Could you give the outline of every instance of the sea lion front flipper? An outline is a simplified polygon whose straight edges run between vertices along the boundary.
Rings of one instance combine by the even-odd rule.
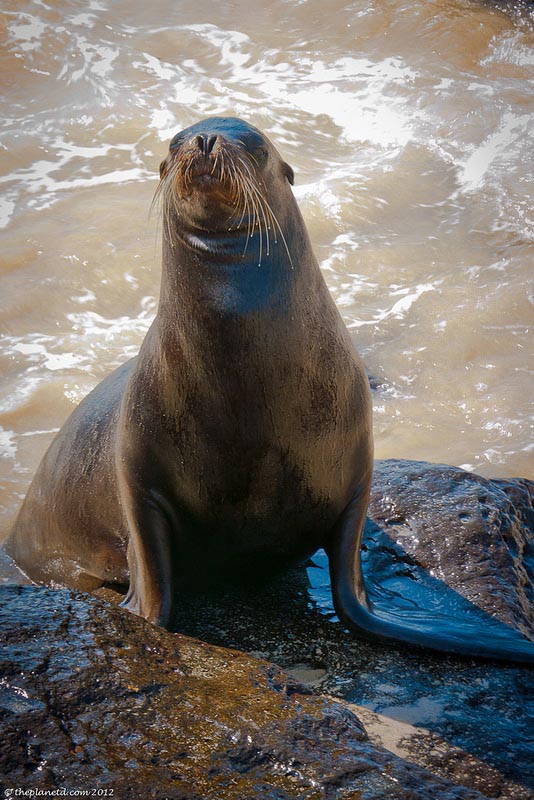
[[[174,551],[175,533],[174,526],[167,512],[167,504],[158,494],[152,493],[150,497],[140,496],[136,502],[131,503],[128,512],[128,520],[130,532],[127,554],[129,573],[129,589],[122,606],[156,624],[164,627],[168,626],[172,613],[173,601],[175,594],[175,555]]]
[[[497,623],[486,629],[474,628],[470,636],[467,625],[463,633],[451,628],[437,631],[430,614],[405,612],[400,622],[380,616],[375,612],[368,598],[362,570],[360,549],[370,487],[370,481],[359,486],[350,502],[339,519],[325,548],[328,554],[334,605],[339,618],[348,627],[373,639],[396,641],[441,652],[534,664],[534,644],[512,628]]]

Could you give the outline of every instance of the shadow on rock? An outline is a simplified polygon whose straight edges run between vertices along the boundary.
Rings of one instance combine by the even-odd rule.
[[[534,786],[534,753],[531,735],[534,718],[533,690],[534,671],[519,666],[441,656],[394,645],[372,644],[343,629],[333,610],[326,554],[320,551],[308,565],[257,587],[236,587],[209,593],[183,593],[175,628],[219,645],[241,649],[276,662],[317,691],[329,692],[368,709],[367,723],[377,734],[377,738],[405,755],[454,779],[460,774],[464,782],[496,797],[530,797]],[[401,616],[415,611],[432,625],[471,631],[475,648],[477,631],[495,630],[502,637],[531,637],[534,629],[530,599],[534,582],[532,484],[526,481],[489,481],[456,468],[413,462],[378,462],[365,540],[364,567],[371,597],[380,614]]]

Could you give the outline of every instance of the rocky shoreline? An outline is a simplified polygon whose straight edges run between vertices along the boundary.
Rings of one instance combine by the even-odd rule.
[[[331,606],[325,556],[319,552],[311,563],[261,587],[239,587],[215,594],[184,595],[174,634],[154,627],[104,599],[60,589],[6,585],[1,590],[2,679],[0,683],[1,791],[50,792],[87,790],[100,797],[129,798],[307,800],[495,798],[501,800],[527,800],[534,797],[534,670],[518,665],[442,656],[392,645],[367,643],[342,628]],[[534,484],[527,481],[490,481],[455,468],[414,462],[378,462],[366,536],[366,571],[369,582],[377,575],[376,602],[385,602],[397,590],[402,608],[407,586],[442,585],[445,611],[461,616],[474,607],[482,625],[489,611],[498,624],[533,639],[532,590],[534,583]],[[386,584],[389,594],[379,593],[378,583]]]

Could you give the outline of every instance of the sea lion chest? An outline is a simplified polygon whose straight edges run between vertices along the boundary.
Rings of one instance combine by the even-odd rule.
[[[224,541],[234,554],[239,550],[290,556],[314,551],[348,501],[354,474],[355,432],[357,366],[350,345],[339,330],[336,315],[331,313],[329,296],[320,329],[312,323],[313,315],[295,307],[274,313],[272,302],[268,317],[259,310],[245,314],[196,314],[193,318],[162,331],[161,320],[156,319],[127,390],[124,425],[130,429],[126,439],[138,453],[129,452],[128,463],[136,463],[143,480],[164,496],[172,509],[179,509],[180,523],[195,541]]]

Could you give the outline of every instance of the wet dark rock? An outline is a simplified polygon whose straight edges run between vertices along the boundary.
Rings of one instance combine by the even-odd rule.
[[[490,480],[455,467],[417,462],[388,460],[376,462],[374,486],[368,517],[402,550],[409,563],[419,564],[434,577],[484,611],[534,641],[534,483],[526,480]]]
[[[94,598],[34,587],[4,588],[1,633],[5,647],[0,687],[1,767],[5,787],[113,787],[117,798],[277,798],[378,799],[491,798],[498,800],[534,799],[534,670],[513,664],[441,656],[389,644],[371,643],[342,628],[332,606],[326,555],[319,552],[310,563],[262,586],[234,586],[216,591],[183,593],[174,629],[203,641],[167,633]],[[533,543],[534,539],[533,484],[527,481],[490,481],[455,468],[414,462],[378,461],[365,543],[365,573],[377,605],[408,602],[412,595],[459,626],[466,614],[484,626],[488,620],[532,638]],[[253,655],[219,649],[213,645],[235,648]],[[429,598],[440,597],[435,610]]]
[[[303,568],[253,592],[240,587],[216,594],[183,595],[181,613],[175,622],[177,629],[211,642],[244,650],[272,661],[286,669],[317,692],[326,692],[353,703],[371,738],[397,754],[461,785],[469,786],[499,800],[532,800],[534,793],[534,670],[505,662],[498,663],[419,652],[399,645],[370,643],[343,629],[333,610],[326,555],[320,552]],[[492,481],[453,467],[406,461],[377,461],[365,543],[364,572],[377,604],[402,602],[402,595],[416,592],[418,601],[437,596],[437,607],[450,624],[460,625],[467,616],[485,626],[488,618],[532,638],[532,607],[534,523],[533,506],[534,483],[524,480]]]
[[[2,587],[1,631],[3,653],[0,707],[2,791],[20,789],[113,790],[113,798],[261,799],[321,798],[423,800],[430,797],[476,799],[485,795],[451,783],[402,760],[369,741],[359,720],[346,704],[321,696],[314,696],[272,664],[161,630],[95,597],[37,587]]]

